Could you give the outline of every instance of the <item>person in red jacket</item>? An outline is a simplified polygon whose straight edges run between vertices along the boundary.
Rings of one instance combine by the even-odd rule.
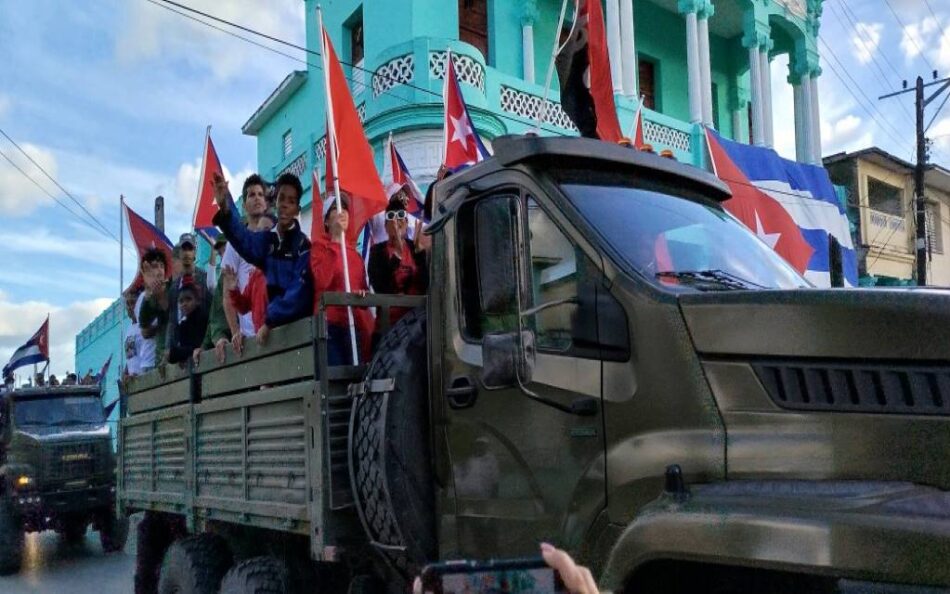
[[[324,198],[322,231],[314,224],[311,251],[311,270],[314,281],[314,309],[317,313],[322,294],[326,292],[346,292],[340,242],[348,227],[350,196],[345,191],[341,191],[341,212],[337,212],[335,199],[330,194]],[[328,362],[331,366],[353,364],[351,340],[347,307],[332,306],[327,308],[328,343]],[[374,322],[372,315],[366,308],[352,308],[357,338],[357,345],[360,362],[366,362],[369,356]],[[362,257],[353,245],[347,245],[346,251],[351,293],[363,295],[367,292],[366,275]]]
[[[254,268],[249,277],[243,292],[238,289],[237,271],[228,265],[222,269],[221,278],[232,305],[241,316],[250,312],[255,332],[265,323],[268,303],[267,282],[263,271],[258,268]],[[270,214],[265,214],[260,217],[255,231],[268,232],[276,225],[276,218]]]

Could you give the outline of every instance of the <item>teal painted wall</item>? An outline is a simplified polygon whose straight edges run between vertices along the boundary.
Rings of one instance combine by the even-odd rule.
[[[111,403],[119,396],[117,382],[124,364],[121,359],[122,353],[121,338],[123,329],[127,323],[124,305],[120,300],[116,300],[80,332],[75,339],[75,371],[80,378],[91,368],[94,374],[99,372],[103,364],[112,356],[112,362],[105,378],[102,400],[105,406]],[[115,438],[116,422],[118,418],[118,406],[110,416],[110,430]]]

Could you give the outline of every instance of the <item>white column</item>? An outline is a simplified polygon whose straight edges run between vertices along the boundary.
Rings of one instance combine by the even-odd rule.
[[[771,87],[771,68],[767,46],[761,46],[759,55],[760,59],[760,73],[762,89],[761,95],[762,103],[763,139],[765,146],[770,147],[774,146],[774,132],[772,108]]]
[[[810,80],[809,88],[811,96],[812,143],[813,151],[813,163],[820,165],[822,162],[822,147],[820,117],[818,89],[818,73],[815,73]]]
[[[803,99],[802,112],[803,151],[805,156],[804,162],[809,163],[813,163],[815,154],[814,143],[815,137],[813,132],[814,122],[813,123],[814,111],[812,105],[811,78],[807,74],[802,76],[801,81],[801,91]]]
[[[530,22],[526,22],[522,26],[523,73],[523,77],[526,82],[532,84],[535,82],[534,36],[533,35],[533,26]]]
[[[701,74],[698,25],[698,20],[696,12],[690,12],[685,15],[687,31],[688,91],[688,95],[691,123],[699,123],[703,122],[702,99],[702,74]]]
[[[622,60],[621,33],[618,0],[607,0],[606,5],[606,29],[609,57],[611,68],[611,74],[614,92],[619,93],[623,91],[622,74]]]
[[[698,38],[700,69],[702,90],[702,120],[704,125],[712,127],[713,123],[713,113],[712,88],[710,58],[708,24],[708,19],[706,16],[698,17]]]
[[[750,132],[752,144],[759,146],[764,144],[763,132],[762,89],[760,71],[759,51],[757,44],[748,48],[749,54],[750,77],[752,116],[752,129]]]
[[[628,97],[638,97],[638,92],[637,78],[638,74],[638,61],[635,44],[633,0],[620,0],[620,23],[622,58],[622,78],[623,94]]]
[[[792,81],[795,127],[795,135],[796,161],[804,163],[809,161],[810,157],[807,153],[807,147],[805,131],[804,110],[804,94],[800,79]]]

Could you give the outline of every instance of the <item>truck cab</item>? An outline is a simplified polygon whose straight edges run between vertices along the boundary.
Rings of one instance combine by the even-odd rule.
[[[6,573],[19,570],[23,533],[54,529],[70,542],[83,538],[90,523],[99,531],[103,545],[108,552],[124,545],[124,538],[116,524],[114,512],[115,490],[115,459],[112,449],[111,434],[101,401],[100,387],[96,385],[26,387],[4,393],[0,420],[0,555],[0,566]]]

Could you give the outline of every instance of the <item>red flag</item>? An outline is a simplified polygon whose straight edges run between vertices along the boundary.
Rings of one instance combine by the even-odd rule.
[[[444,109],[444,135],[443,144],[444,148],[443,165],[451,171],[456,171],[484,160],[489,154],[478,135],[463,98],[451,56],[451,52],[447,52],[446,60],[445,80],[443,89]]]
[[[155,247],[165,253],[166,259],[166,279],[171,278],[172,272],[173,246],[164,233],[123,203],[130,235],[135,245],[139,260],[139,270],[129,289],[140,287],[142,282],[141,267],[141,258],[146,250]]]
[[[561,86],[561,103],[584,137],[598,138],[610,142],[619,142],[622,136],[615,106],[603,17],[600,0],[581,0],[573,32],[564,49],[556,59]]]
[[[362,228],[374,214],[384,210],[388,201],[383,185],[376,171],[373,153],[367,140],[340,63],[325,28],[322,32],[323,38],[323,58],[327,89],[327,111],[332,120],[332,126],[328,127],[327,160],[329,166],[336,160],[336,173],[332,176],[328,167],[328,180],[335,176],[341,190],[347,191],[352,196],[349,207],[349,226],[347,232],[347,240],[355,244]],[[314,210],[314,217],[319,212]]]
[[[789,213],[780,203],[754,185],[707,129],[706,136],[714,171],[718,177],[729,186],[733,194],[732,198],[724,202],[723,206],[773,249],[800,273],[804,273],[814,251]]]
[[[202,163],[201,174],[199,178],[198,193],[193,220],[193,228],[212,244],[219,231],[211,221],[218,210],[214,198],[214,190],[213,181],[215,174],[224,177],[223,170],[210,136],[210,125],[207,132]]]

